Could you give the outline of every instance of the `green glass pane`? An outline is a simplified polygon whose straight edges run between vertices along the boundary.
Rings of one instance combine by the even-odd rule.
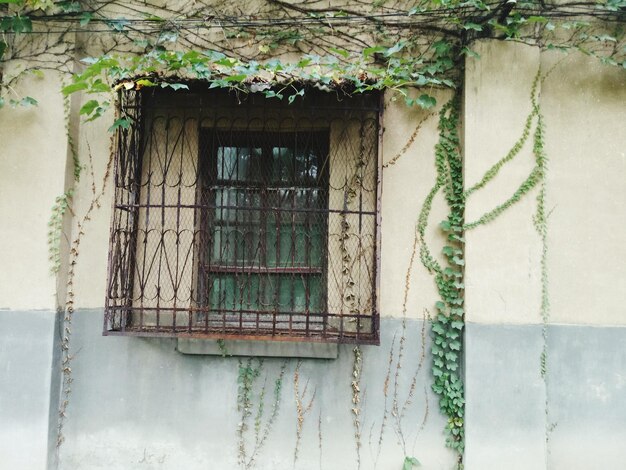
[[[272,183],[289,183],[293,181],[294,165],[293,149],[285,147],[274,147],[272,150]]]
[[[272,311],[276,309],[283,312],[320,312],[323,305],[322,299],[321,276],[303,275],[267,275],[245,274],[239,275],[224,274],[213,276],[210,303],[212,310],[231,310]]]
[[[308,280],[309,290],[309,311],[311,312],[318,313],[323,312],[324,304],[322,296],[324,291],[322,285],[323,276],[309,276]]]
[[[229,146],[227,147],[218,147],[217,152],[217,178],[221,180],[257,182],[261,180],[261,174],[259,164],[262,154],[262,148],[254,148]]]
[[[222,309],[238,311],[241,310],[262,310],[259,286],[261,279],[258,275],[234,275],[225,274],[213,276],[213,287],[211,297],[211,307],[214,309]]]

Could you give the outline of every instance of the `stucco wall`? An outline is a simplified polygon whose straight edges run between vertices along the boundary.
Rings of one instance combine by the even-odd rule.
[[[539,67],[548,76],[540,81],[540,100],[546,123],[546,150],[549,160],[547,207],[549,211],[548,264],[551,313],[547,335],[548,367],[546,381],[541,376],[540,355],[544,345],[540,313],[540,240],[532,224],[536,189],[494,222],[466,233],[466,296],[467,320],[465,361],[466,395],[466,470],[532,469],[622,468],[626,455],[622,445],[626,411],[622,399],[626,373],[626,354],[623,350],[626,317],[621,296],[626,280],[625,256],[626,138],[620,128],[626,120],[626,78],[624,73],[577,55],[540,54],[536,48],[510,43],[479,44],[480,60],[467,62],[463,107],[464,172],[467,185],[475,183],[490,166],[506,154],[520,134],[530,107],[530,87]],[[238,358],[180,355],[173,340],[101,337],[112,188],[109,178],[100,205],[85,222],[74,284],[78,311],[73,329],[74,378],[61,457],[61,469],[118,468],[237,468],[237,402]],[[55,278],[49,274],[46,241],[47,223],[54,200],[67,186],[68,156],[59,79],[52,72],[42,81],[32,76],[23,82],[20,90],[39,99],[39,109],[0,110],[0,214],[3,218],[0,281],[0,424],[0,468],[43,469],[55,446],[59,372],[53,368],[59,349],[55,317]],[[382,174],[381,347],[364,347],[360,421],[362,469],[371,468],[378,450],[380,426],[385,423],[378,468],[399,468],[406,452],[418,457],[426,469],[451,468],[454,459],[443,443],[443,420],[429,387],[429,361],[423,320],[438,300],[433,280],[415,257],[404,313],[404,293],[419,209],[434,181],[433,148],[437,138],[437,112],[406,108],[387,95],[383,119],[384,133],[381,157],[385,167]],[[305,420],[298,468],[351,469],[357,457],[351,383],[354,356],[351,347],[341,346],[338,360],[302,360],[298,390],[317,395]],[[93,183],[99,192],[111,152],[108,128],[114,118],[110,110],[103,119],[81,124],[76,140],[80,161],[87,166],[75,188],[71,239],[78,235],[76,225],[93,201]],[[285,371],[280,413],[257,468],[292,467],[297,413],[294,381],[297,359],[289,359]],[[469,199],[465,218],[470,222],[508,197],[533,167],[531,141],[489,186]],[[436,198],[428,234],[433,254],[444,243],[436,224],[445,217],[443,199]],[[391,413],[394,389],[401,404],[411,395],[402,427],[408,446],[403,450]],[[257,400],[265,377],[269,384],[281,372],[282,359],[267,359],[255,389]],[[395,380],[405,312],[407,337],[397,387]],[[439,106],[451,95],[437,91]],[[322,423],[322,458],[319,447],[319,418]]]
[[[505,155],[521,135],[524,121],[531,109],[530,91],[533,80],[540,69],[541,77],[538,87],[540,105],[545,118],[548,165],[547,208],[549,215],[548,264],[552,312],[551,321],[560,323],[625,325],[626,321],[625,309],[620,295],[620,286],[626,285],[626,268],[622,262],[626,255],[626,234],[618,228],[626,224],[626,184],[626,157],[623,124],[626,120],[626,77],[622,71],[577,54],[539,53],[539,49],[508,43],[496,46],[483,44],[477,48],[482,58],[468,63],[465,94],[465,176],[468,187],[478,181],[487,169]],[[525,324],[540,322],[540,240],[531,222],[536,208],[537,188],[493,223],[467,232],[466,300],[468,321]],[[509,197],[530,172],[534,164],[531,138],[524,148],[485,189],[471,195],[467,203],[466,221],[472,221]]]
[[[48,261],[48,223],[56,197],[64,193],[67,147],[63,99],[59,91],[61,87],[61,76],[50,71],[43,79],[29,74],[13,88],[17,97],[35,96],[40,105],[27,108],[18,107],[14,111],[8,104],[0,110],[0,179],[0,214],[2,218],[2,242],[0,246],[0,256],[3,268],[0,274],[0,307],[17,310],[38,309],[56,309],[55,277],[49,274],[51,265]],[[11,66],[7,66],[4,71],[7,76],[12,73]]]
[[[494,222],[466,232],[466,382],[467,416],[466,469],[515,468],[552,469],[621,468],[626,454],[618,443],[624,441],[624,430],[614,426],[612,415],[623,421],[625,409],[621,401],[626,373],[626,356],[622,347],[626,314],[621,297],[626,280],[624,266],[626,231],[618,229],[626,224],[626,180],[625,135],[620,129],[626,121],[626,74],[577,54],[541,53],[535,48],[512,43],[478,45],[481,59],[467,63],[465,98],[465,174],[468,187],[478,181],[484,172],[507,153],[520,136],[531,106],[530,89],[538,70],[542,73],[538,86],[539,103],[545,118],[545,149],[548,159],[547,199],[548,223],[547,265],[550,311],[546,330],[541,327],[541,241],[531,221],[537,206],[538,187]],[[465,220],[472,221],[508,198],[534,166],[531,138],[518,156],[499,173],[488,187],[469,197]],[[547,358],[545,379],[541,374],[541,356],[545,346]]]

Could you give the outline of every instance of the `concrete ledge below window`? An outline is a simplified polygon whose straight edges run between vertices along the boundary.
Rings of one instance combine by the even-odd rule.
[[[183,354],[200,355],[276,357],[294,357],[301,358],[334,359],[338,358],[338,345],[334,343],[316,343],[276,341],[278,342],[264,341],[224,340],[220,346],[217,340],[210,340],[178,338],[177,351]]]

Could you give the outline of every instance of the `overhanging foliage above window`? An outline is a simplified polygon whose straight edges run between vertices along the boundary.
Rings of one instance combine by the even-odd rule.
[[[207,337],[233,337],[373,343],[378,341],[378,312],[376,308],[378,176],[378,94],[366,94],[351,98],[312,90],[292,104],[251,94],[242,99],[235,94],[192,87],[189,92],[148,89],[122,92],[120,102],[126,125],[117,128],[115,201],[111,234],[105,325],[105,334],[157,335]]]

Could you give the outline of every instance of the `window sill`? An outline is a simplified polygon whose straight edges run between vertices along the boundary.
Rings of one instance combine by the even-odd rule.
[[[338,355],[338,345],[334,343],[315,343],[282,341],[278,342],[237,340],[225,340],[221,343],[216,340],[210,340],[178,338],[177,351],[186,355],[237,356],[276,357],[286,357],[328,359],[336,359]]]

